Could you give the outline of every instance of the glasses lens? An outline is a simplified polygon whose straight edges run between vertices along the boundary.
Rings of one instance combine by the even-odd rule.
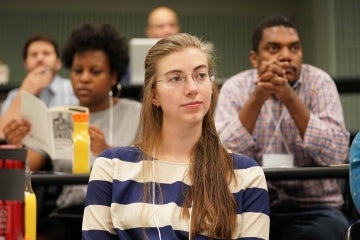
[[[208,72],[210,81],[213,82],[215,79],[215,74],[212,72],[210,71]]]
[[[199,84],[209,83],[210,81],[209,75],[208,71],[197,71],[199,72],[195,72],[193,75],[194,80]]]
[[[181,86],[184,80],[184,76],[180,73],[170,73],[165,76],[165,85],[170,88],[174,88],[179,87]]]
[[[191,76],[195,83],[199,85],[206,84],[212,82],[214,79],[214,75],[211,71],[210,73],[207,68],[205,69],[200,69],[195,71],[191,74],[187,75],[181,72],[176,72],[168,73],[162,81],[164,81],[165,86],[169,88],[178,88],[182,86],[186,80],[187,76]]]

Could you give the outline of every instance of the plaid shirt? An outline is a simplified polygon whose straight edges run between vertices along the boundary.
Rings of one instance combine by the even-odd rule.
[[[284,117],[279,128],[290,150],[294,155],[294,165],[299,167],[314,166],[324,166],[344,163],[348,155],[349,141],[349,134],[345,127],[340,99],[334,81],[327,73],[311,65],[303,64],[300,77],[293,87],[297,94],[310,110],[310,118],[303,139],[301,137],[295,124],[283,103],[274,99],[268,99],[262,107],[252,135],[247,132],[239,119],[239,111],[248,99],[254,88],[258,70],[253,69],[242,72],[228,79],[221,88],[215,116],[217,130],[224,145],[233,151],[253,157],[261,164],[261,159],[274,133],[275,126],[284,110]],[[343,204],[342,194],[336,179],[323,179],[319,180],[304,180],[268,181],[269,193],[272,206],[307,207],[317,207],[323,205],[339,207]],[[281,138],[277,137],[269,148],[272,153],[287,153],[286,149]]]

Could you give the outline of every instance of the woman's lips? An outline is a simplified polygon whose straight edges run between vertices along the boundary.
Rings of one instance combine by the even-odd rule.
[[[190,102],[182,105],[182,106],[187,107],[192,107],[200,105],[202,102],[200,101],[192,101],[194,102]]]
[[[92,91],[88,89],[82,88],[83,89],[79,89],[76,91],[78,95],[82,96],[85,95],[91,95],[91,93]]]

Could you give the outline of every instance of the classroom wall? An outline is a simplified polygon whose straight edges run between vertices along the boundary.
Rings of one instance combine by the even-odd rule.
[[[73,28],[86,21],[101,22],[108,22],[114,25],[129,38],[136,37],[144,37],[144,28],[148,11],[154,7],[163,4],[176,9],[179,15],[183,31],[193,33],[214,43],[218,53],[218,74],[223,80],[239,71],[249,67],[248,54],[250,47],[250,34],[257,21],[268,14],[285,14],[294,20],[299,26],[304,46],[304,60],[322,68],[335,77],[356,77],[360,75],[360,44],[359,21],[360,3],[356,0],[271,0],[225,0],[220,2],[216,0],[201,1],[183,0],[164,1],[146,0],[105,0],[101,1],[89,0],[74,1],[68,0],[57,1],[37,0],[0,0],[0,58],[11,67],[11,84],[16,85],[20,82],[24,73],[21,56],[21,48],[24,42],[30,35],[41,32],[49,34],[58,40],[61,46]]]
[[[72,29],[85,21],[108,22],[114,25],[125,35],[129,38],[138,37],[145,37],[144,30],[146,23],[146,15],[152,8],[163,3],[177,10],[183,31],[195,34],[214,43],[218,54],[218,75],[222,78],[226,78],[240,70],[250,67],[248,57],[251,30],[257,21],[266,14],[277,11],[288,14],[292,18],[300,4],[296,1],[273,1],[273,4],[259,8],[267,1],[232,1],[228,0],[220,7],[219,2],[214,0],[205,1],[178,1],[124,0],[120,1],[112,0],[96,1],[92,0],[86,1],[73,1],[65,0],[57,2],[42,0],[33,0],[31,6],[28,1],[14,0],[2,0],[4,5],[0,9],[0,58],[9,64],[12,70],[11,84],[18,84],[24,72],[21,62],[21,46],[30,35],[40,32],[50,34],[59,41],[61,46]]]

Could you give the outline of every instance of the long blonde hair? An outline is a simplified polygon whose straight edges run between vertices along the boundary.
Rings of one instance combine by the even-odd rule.
[[[211,238],[230,239],[235,228],[236,220],[236,210],[237,208],[235,200],[229,189],[229,182],[235,179],[233,168],[233,162],[231,156],[222,145],[216,131],[214,120],[214,113],[218,96],[218,88],[215,82],[212,87],[213,91],[210,107],[203,120],[202,133],[200,138],[193,148],[190,161],[189,177],[193,184],[190,191],[185,193],[185,201],[183,207],[183,217],[189,218],[190,216],[188,208],[192,206],[192,211],[191,215],[197,216],[191,219],[190,232],[191,237],[204,232]],[[152,92],[156,87],[156,65],[159,59],[167,55],[185,48],[192,47],[200,49],[207,57],[209,70],[214,72],[214,56],[212,46],[189,34],[181,33],[159,40],[149,51],[145,60],[145,79],[143,91],[143,101],[140,126],[140,135],[136,145],[149,155],[154,147],[153,145],[158,138],[162,127],[162,110],[152,104]]]

